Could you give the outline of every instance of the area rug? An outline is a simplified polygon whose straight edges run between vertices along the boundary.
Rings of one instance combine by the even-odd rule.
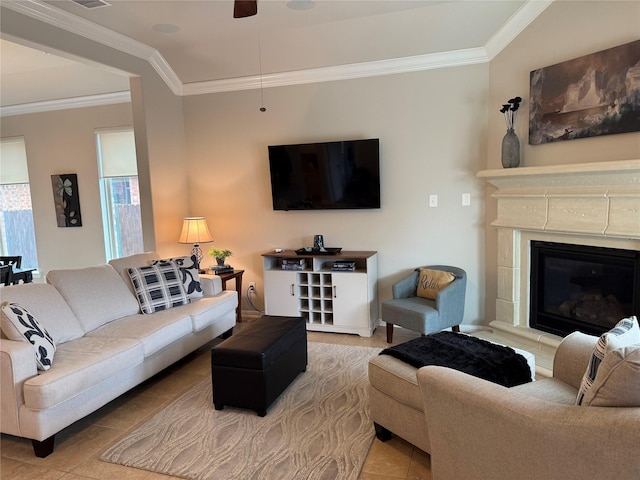
[[[296,480],[357,480],[374,436],[374,429],[369,417],[367,362],[382,349],[318,343],[308,343],[308,370],[300,375],[268,410],[266,417],[260,417],[253,411],[227,407],[220,411],[213,409],[210,379],[201,382],[103,454],[100,460],[189,479]]]

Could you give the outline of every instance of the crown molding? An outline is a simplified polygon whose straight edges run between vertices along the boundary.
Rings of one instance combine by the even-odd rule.
[[[460,66],[487,62],[488,58],[484,48],[476,48],[448,52],[429,54],[385,60],[284,72],[208,81],[183,84],[182,95],[186,96],[203,94],[277,87],[379,76],[413,72],[434,69]]]
[[[487,42],[484,47],[490,60],[494,58],[508,45],[531,23],[547,8],[556,0],[527,0],[528,1],[514,13],[501,29],[496,32]]]
[[[155,49],[135,40],[72,14],[36,0],[3,0],[2,6],[35,19],[110,47],[142,59],[148,60],[154,53]]]
[[[206,81],[183,84],[171,67],[157,50],[147,45],[81,18],[36,0],[3,0],[3,6],[33,18],[147,61],[163,80],[176,96],[193,95],[285,86],[414,72],[440,68],[446,68],[488,62],[507,46],[517,35],[555,0],[528,0],[483,47],[384,60],[301,70]]]
[[[184,85],[180,79],[162,55],[156,50],[154,50],[153,54],[147,59],[152,67],[158,74],[175,95],[181,96]]]
[[[144,60],[151,64],[175,95],[181,95],[182,83],[173,70],[158,51],[152,47],[72,14],[36,0],[2,0],[2,6],[22,14],[64,30]]]
[[[124,103],[131,103],[131,95],[130,91],[119,92],[62,99],[29,103],[0,107],[0,117],[33,113],[37,113],[67,109],[91,107]]]

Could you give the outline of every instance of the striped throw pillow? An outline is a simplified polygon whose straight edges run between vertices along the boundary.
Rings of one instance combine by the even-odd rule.
[[[619,321],[614,328],[601,336],[595,346],[586,371],[581,382],[575,404],[582,405],[585,396],[594,383],[599,368],[607,352],[620,348],[640,343],[640,329],[636,316],[632,316]]]
[[[190,299],[203,297],[203,290],[200,282],[197,259],[195,255],[192,256],[188,257],[189,256],[157,260],[152,260],[150,265],[154,265],[163,263],[174,262],[179,269],[183,283],[183,286]]]
[[[181,275],[175,263],[171,262],[167,262],[145,267],[130,268],[126,269],[130,277],[139,303],[143,314],[150,314],[160,310],[164,310],[189,303],[190,300],[184,289]]]

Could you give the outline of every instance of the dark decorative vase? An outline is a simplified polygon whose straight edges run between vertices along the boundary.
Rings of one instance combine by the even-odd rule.
[[[502,141],[502,166],[505,168],[512,168],[520,166],[520,142],[513,128],[509,128]]]

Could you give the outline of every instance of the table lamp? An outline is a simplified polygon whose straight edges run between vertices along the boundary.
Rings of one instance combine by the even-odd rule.
[[[193,242],[193,248],[191,254],[196,256],[198,269],[200,269],[200,263],[203,257],[203,253],[200,247],[200,243],[214,242],[207,225],[205,217],[185,217],[183,223],[182,230],[178,242],[188,244]]]

